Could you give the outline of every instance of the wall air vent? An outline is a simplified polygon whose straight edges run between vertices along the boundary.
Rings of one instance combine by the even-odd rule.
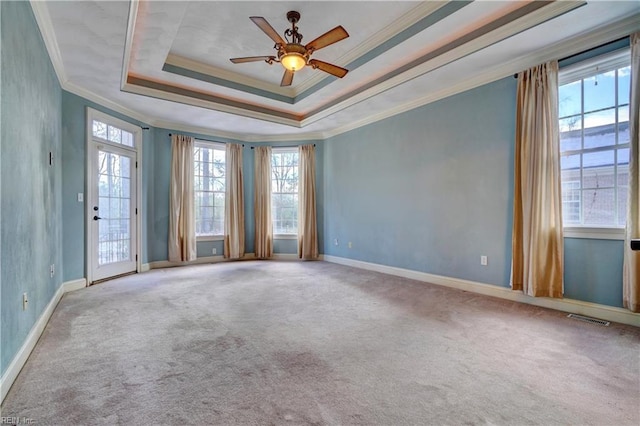
[[[607,321],[598,319],[584,316],[576,314],[570,314],[566,317],[594,324],[605,326],[609,326],[611,322]]]

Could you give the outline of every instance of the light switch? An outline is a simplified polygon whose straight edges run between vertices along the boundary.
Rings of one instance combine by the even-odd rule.
[[[84,198],[83,193],[78,193],[77,196],[77,201],[79,202],[83,202],[84,200]]]

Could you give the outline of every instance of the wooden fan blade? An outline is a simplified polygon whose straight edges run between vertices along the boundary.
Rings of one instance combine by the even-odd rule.
[[[308,50],[315,51],[335,43],[349,37],[349,35],[345,29],[341,26],[338,26],[320,36],[309,43],[304,47]]]
[[[230,61],[235,64],[242,63],[252,62],[267,61],[267,62],[271,59],[275,59],[275,57],[271,56],[254,56],[250,57],[231,58]]]
[[[316,68],[333,75],[340,78],[344,77],[348,72],[348,70],[344,68],[322,61],[314,59],[310,59],[309,63],[315,70]]]
[[[280,86],[282,87],[286,86],[290,86],[292,83],[294,75],[294,72],[287,70],[285,70]]]
[[[281,44],[283,47],[287,44],[278,33],[268,22],[265,18],[261,17],[250,17],[251,20],[268,36],[274,41]]]

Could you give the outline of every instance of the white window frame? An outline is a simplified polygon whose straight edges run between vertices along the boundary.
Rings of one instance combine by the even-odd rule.
[[[299,154],[298,147],[272,147],[272,154],[290,153]],[[297,228],[295,233],[289,233],[285,234],[281,233],[274,233],[274,239],[284,240],[293,239],[298,239]],[[273,210],[272,213],[272,224],[274,219]],[[270,185],[273,180],[273,174],[270,180]],[[298,173],[299,171],[299,157],[298,159]],[[298,210],[298,220],[299,218],[299,209],[297,206]],[[299,196],[299,187],[297,193]],[[272,189],[272,197],[273,195],[273,187]]]
[[[630,65],[630,48],[624,48],[577,63],[560,70],[559,74],[558,83],[559,87],[566,84],[616,69]],[[569,238],[599,239],[614,240],[625,240],[625,227],[612,227],[602,226],[598,227],[588,226],[564,226],[563,231],[564,237]],[[598,151],[603,149],[597,148],[591,150],[587,149],[576,150],[575,153],[587,153],[593,150]],[[628,147],[628,145],[614,145],[617,149]],[[617,171],[616,173],[616,187],[617,189]]]
[[[199,147],[212,149],[226,151],[226,146],[224,143],[201,140],[195,139],[194,143],[194,147]],[[196,236],[196,241],[224,241],[224,229],[222,234]],[[195,208],[195,194],[197,191],[194,187],[194,210]],[[226,174],[226,154],[225,156],[225,176]],[[225,193],[227,188],[225,184]]]

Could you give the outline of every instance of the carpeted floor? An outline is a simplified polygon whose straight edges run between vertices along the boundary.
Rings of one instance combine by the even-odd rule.
[[[640,329],[616,324],[604,327],[567,319],[563,313],[324,262],[246,261],[158,270],[119,279],[64,295],[42,337],[3,404],[2,416],[27,417],[39,424],[195,424],[210,425],[261,424],[398,425],[408,424],[583,425],[640,425]]]

